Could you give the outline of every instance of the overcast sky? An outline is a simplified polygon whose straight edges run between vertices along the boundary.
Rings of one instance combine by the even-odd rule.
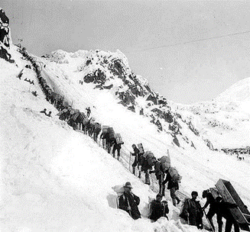
[[[128,57],[130,66],[134,72],[148,79],[150,84],[153,89],[169,99],[181,103],[190,103],[212,99],[236,82],[244,78],[250,77],[250,1],[125,1],[118,1],[50,0],[1,0],[0,6],[4,9],[10,20],[13,42],[18,44],[20,39],[29,52],[39,56],[58,49],[62,49],[69,52],[74,52],[80,49],[84,50],[97,49],[113,51],[120,50]]]

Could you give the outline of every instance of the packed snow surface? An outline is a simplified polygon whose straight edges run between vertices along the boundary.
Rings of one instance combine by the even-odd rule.
[[[86,53],[80,52],[74,56],[73,61],[59,64],[41,59],[42,74],[49,84],[61,94],[72,104],[73,108],[84,111],[87,106],[91,106],[92,114],[100,124],[112,126],[116,132],[121,134],[125,143],[121,149],[122,163],[116,160],[89,137],[79,132],[75,131],[64,122],[59,120],[57,115],[58,111],[47,101],[39,85],[33,70],[23,67],[30,63],[20,58],[20,54],[13,51],[13,56],[18,66],[0,59],[1,80],[1,127],[1,197],[0,201],[1,207],[0,223],[1,231],[84,231],[88,232],[113,231],[149,231],[196,232],[198,228],[182,224],[178,216],[180,208],[173,207],[167,190],[166,195],[170,207],[169,220],[163,218],[152,224],[148,218],[148,198],[155,198],[157,186],[156,182],[149,187],[129,172],[129,166],[132,162],[129,154],[133,143],[143,143],[145,150],[151,150],[157,158],[170,152],[172,166],[176,166],[183,178],[180,187],[180,192],[189,194],[194,190],[198,191],[200,197],[203,190],[214,186],[219,178],[230,180],[246,205],[250,206],[250,198],[249,194],[250,184],[248,180],[250,175],[249,160],[248,156],[244,161],[239,161],[233,156],[229,156],[221,152],[210,151],[199,139],[197,149],[189,148],[178,148],[172,144],[170,136],[165,133],[159,133],[156,127],[146,118],[130,111],[118,103],[109,90],[102,90],[94,89],[92,84],[78,85],[83,74],[75,69],[81,62],[81,58]],[[135,222],[126,212],[116,208],[116,194],[113,189],[116,185],[122,185],[129,180],[132,184],[133,191],[141,200],[139,207],[143,217]],[[51,118],[39,112],[45,108],[53,113]],[[25,77],[35,81],[35,86],[24,81]],[[18,73],[24,68],[24,73],[21,81],[17,77]],[[31,91],[37,91],[38,97],[33,96]]]

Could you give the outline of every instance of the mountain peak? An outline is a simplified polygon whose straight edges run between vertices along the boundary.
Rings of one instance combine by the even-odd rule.
[[[12,44],[11,40],[9,24],[9,19],[6,15],[5,11],[1,8],[0,9],[0,58],[2,58],[11,63],[14,63],[14,61],[11,57],[10,52],[9,52],[11,44]]]
[[[232,85],[232,86],[222,93],[216,98],[215,99],[216,101],[227,102],[239,102],[250,101],[250,77],[239,81],[236,83]]]

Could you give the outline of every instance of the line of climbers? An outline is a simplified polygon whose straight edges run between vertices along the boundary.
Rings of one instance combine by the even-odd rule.
[[[134,152],[130,154],[135,157],[132,167],[132,171],[135,176],[137,167],[138,171],[138,177],[141,178],[141,171],[145,172],[145,183],[150,184],[149,174],[154,173],[159,184],[159,192],[156,197],[157,198],[150,203],[150,211],[149,218],[153,221],[155,221],[161,217],[167,217],[167,213],[169,212],[167,201],[161,201],[163,196],[165,196],[165,184],[168,183],[167,189],[169,189],[173,205],[175,206],[180,203],[180,199],[176,196],[176,192],[179,188],[179,184],[181,177],[176,169],[170,165],[170,159],[169,155],[156,159],[151,151],[144,152],[142,144],[137,145],[133,144],[132,147]],[[191,198],[186,197],[183,203],[180,215],[179,216],[188,222],[189,225],[195,226],[199,229],[203,229],[203,223],[202,219],[205,214],[210,226],[209,230],[215,231],[215,229],[211,218],[217,213],[218,232],[222,232],[222,218],[226,218],[225,232],[230,232],[233,224],[236,232],[239,232],[239,226],[229,209],[234,208],[238,205],[229,203],[223,200],[221,196],[213,197],[209,191],[210,190],[204,190],[202,196],[203,198],[207,198],[206,204],[202,207],[197,199],[198,195],[198,191],[192,191]],[[131,192],[132,187],[129,181],[123,186],[124,192],[119,198],[118,207],[128,212],[132,218],[137,219],[141,217],[138,208],[140,198]],[[206,214],[205,210],[209,204],[210,208],[208,214]]]
[[[141,178],[141,172],[145,172],[145,183],[150,185],[150,181],[149,174],[154,173],[159,185],[159,194],[165,197],[165,186],[167,182],[168,184],[167,188],[170,190],[170,194],[174,206],[180,202],[180,199],[176,196],[176,192],[179,188],[179,182],[181,181],[181,177],[178,172],[176,168],[171,166],[170,161],[170,156],[162,156],[161,158],[157,159],[151,151],[144,152],[143,146],[141,143],[136,146],[134,143],[132,146],[134,152],[130,154],[135,157],[134,161],[132,165],[133,174],[135,175],[136,167],[137,167],[139,173],[138,177]]]
[[[26,59],[30,61],[33,66],[37,76],[40,85],[41,85],[43,93],[45,94],[46,100],[53,104],[58,111],[59,111],[58,115],[60,120],[64,120],[75,130],[80,130],[87,134],[91,137],[97,142],[98,136],[101,131],[100,139],[102,139],[102,146],[110,153],[112,148],[113,157],[115,157],[115,153],[117,152],[117,158],[119,161],[120,155],[121,145],[125,143],[122,140],[121,135],[118,133],[115,134],[113,128],[108,126],[103,126],[99,123],[95,121],[94,117],[90,117],[91,113],[90,107],[86,107],[86,114],[85,114],[77,109],[73,109],[68,103],[68,102],[64,100],[64,97],[58,94],[51,89],[44,78],[42,77],[40,69],[35,60],[30,56],[28,54],[25,48],[21,48],[20,51]],[[43,113],[47,116],[51,117],[51,111],[47,114],[46,109],[39,112]],[[18,75],[19,80],[23,74],[23,70],[22,69]],[[31,93],[36,96],[37,92]]]
[[[60,120],[64,120],[75,130],[81,130],[93,138],[97,142],[98,136],[102,130],[100,137],[102,141],[102,147],[106,149],[109,154],[111,152],[111,148],[113,145],[112,153],[114,158],[117,150],[117,158],[119,161],[120,155],[121,145],[124,144],[120,135],[121,134],[115,134],[113,128],[108,126],[101,126],[101,124],[95,121],[94,117],[90,117],[91,112],[90,107],[86,108],[86,115],[78,110],[73,109],[63,98],[63,97],[53,91],[47,84],[45,79],[41,75],[40,69],[33,58],[29,56],[25,49],[21,49],[20,51],[26,59],[31,62],[37,75],[39,82],[46,97],[46,100],[53,104],[59,112],[58,115]],[[180,201],[176,196],[175,191],[178,190],[178,181],[180,180],[180,176],[175,168],[170,167],[170,157],[164,156],[157,160],[154,156],[153,153],[148,151],[144,152],[142,144],[138,144],[138,148],[134,144],[132,145],[134,152],[130,154],[136,157],[132,165],[134,175],[136,166],[139,170],[139,177],[141,177],[141,171],[145,173],[146,184],[150,184],[149,177],[149,172],[154,166],[154,171],[150,171],[155,174],[159,182],[159,193],[156,200],[152,202],[153,206],[152,207],[153,212],[151,215],[151,220],[157,220],[160,215],[164,214],[165,216],[169,212],[166,200],[163,208],[161,200],[165,193],[165,184],[169,181],[168,188],[170,191],[174,206]],[[136,218],[140,217],[139,209],[134,215],[134,211],[130,209],[131,206],[133,210],[140,203],[134,194],[132,198],[126,195],[131,187],[127,182],[127,186],[124,186],[124,190],[128,189],[128,191],[124,191],[125,197],[130,198],[122,203],[122,198],[120,198],[120,204],[124,209],[126,208],[121,205],[128,204],[126,210],[133,212],[132,218]],[[40,112],[50,117],[52,112],[47,113],[45,108],[44,110]],[[21,71],[18,77],[21,78],[23,72]],[[165,213],[158,213],[159,209]],[[165,173],[167,178],[164,180]]]
[[[58,114],[60,120],[65,120],[75,130],[80,130],[92,137],[97,142],[98,136],[102,130],[100,137],[104,149],[105,147],[109,154],[113,145],[112,153],[115,158],[115,151],[117,151],[117,158],[119,161],[121,146],[124,143],[121,138],[120,134],[115,134],[113,128],[108,126],[102,126],[92,117],[90,108],[86,108],[86,115],[78,110],[73,109],[64,99],[63,97],[56,93],[47,85],[46,81],[41,75],[40,69],[33,58],[29,56],[25,49],[21,49],[20,51],[26,59],[31,62],[37,75],[40,84],[47,100],[52,104],[60,111]],[[167,201],[162,201],[162,197],[165,196],[165,185],[168,181],[168,189],[170,190],[170,194],[174,206],[180,202],[180,199],[176,196],[176,192],[179,188],[179,184],[181,177],[176,168],[172,167],[171,168],[169,155],[156,159],[151,151],[146,151],[145,153],[142,144],[138,144],[138,149],[134,143],[132,146],[134,152],[130,154],[135,157],[134,161],[132,165],[134,175],[136,166],[139,172],[139,178],[141,178],[141,172],[145,172],[145,183],[150,184],[149,174],[154,173],[159,184],[159,192],[154,200],[150,204],[150,213],[149,217],[152,221],[156,221],[161,217],[166,217],[169,212],[168,203]],[[216,213],[220,232],[222,231],[222,216],[227,220],[225,232],[230,232],[233,224],[235,228],[235,232],[239,232],[239,227],[228,208],[237,207],[237,205],[224,202],[221,197],[213,198],[207,190],[203,192],[203,198],[208,198],[206,203],[203,208],[197,200],[198,194],[195,190],[191,194],[191,199],[185,199],[180,216],[186,220],[191,225],[197,226],[197,228],[202,229],[204,224],[202,222],[203,212],[209,204],[210,208],[208,214],[206,215],[211,225],[212,230],[214,231],[214,226],[212,222],[212,218]],[[128,212],[132,218],[137,219],[141,217],[138,207],[140,202],[140,198],[131,192],[132,187],[130,182],[127,182],[124,186],[119,198],[118,205],[119,208]],[[43,113],[47,116],[51,117],[51,110],[47,115],[46,108],[40,113]],[[19,77],[21,79],[22,74],[21,70]]]

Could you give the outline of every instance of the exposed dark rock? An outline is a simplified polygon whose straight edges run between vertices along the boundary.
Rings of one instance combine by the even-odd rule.
[[[151,101],[155,104],[157,104],[157,99],[154,95],[153,97],[153,94],[150,94],[147,98],[146,100],[149,101]]]
[[[87,74],[84,78],[84,82],[89,83],[93,82],[94,83],[101,84],[103,85],[105,83],[106,79],[105,73],[103,72],[99,69],[97,70],[93,73]]]
[[[213,144],[211,143],[212,142],[207,139],[203,140],[205,141],[210,150],[214,150]]]
[[[3,9],[0,9],[0,58],[1,58],[11,63],[14,63],[14,61],[15,60],[11,59],[11,56],[9,52],[10,43],[10,39],[9,30],[10,32],[9,25],[9,19],[6,15]]]
[[[179,148],[180,146],[180,144],[176,136],[174,136],[173,141]]]
[[[188,123],[189,127],[189,128],[192,132],[193,130],[193,133],[197,136],[199,136],[199,134],[198,130],[196,130],[191,122]]]
[[[135,107],[132,105],[128,107],[128,110],[132,110],[130,111],[135,112]]]
[[[111,89],[113,86],[113,84],[108,85],[110,86],[103,86],[103,89]]]

